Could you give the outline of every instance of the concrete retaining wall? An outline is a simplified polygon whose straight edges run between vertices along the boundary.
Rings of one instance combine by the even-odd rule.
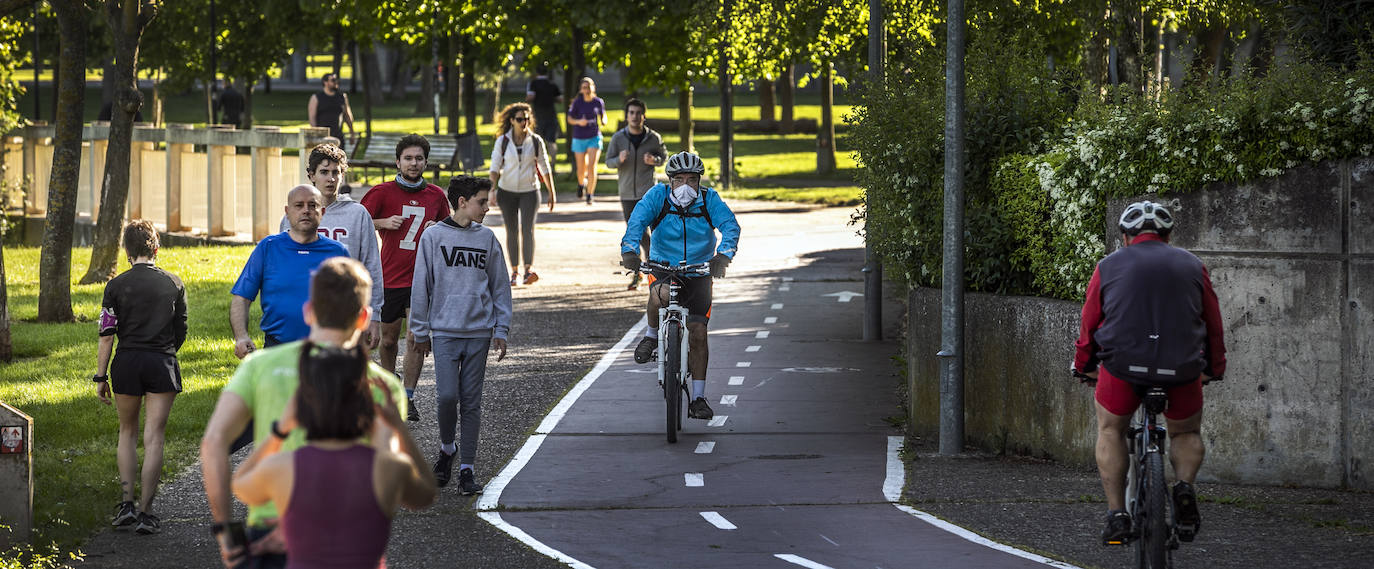
[[[1243,185],[1218,185],[1184,196],[1164,196],[1181,222],[1172,242],[1197,254],[1208,265],[1225,320],[1229,363],[1225,381],[1206,388],[1204,438],[1209,448],[1202,478],[1232,482],[1374,489],[1374,318],[1374,158],[1301,167],[1278,177]],[[1081,304],[1044,299],[968,294],[966,312],[966,431],[969,444],[990,450],[1042,456],[1091,465],[1095,432],[1090,391],[1068,376]],[[919,289],[910,292],[909,360],[914,429],[927,433],[938,432],[939,290]],[[1104,239],[1115,247],[1115,217],[1129,200],[1111,202],[1104,213]]]

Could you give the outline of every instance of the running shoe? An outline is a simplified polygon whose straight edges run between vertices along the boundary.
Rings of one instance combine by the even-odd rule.
[[[593,195],[589,192],[585,195],[585,200],[587,205],[591,205],[593,202]]]
[[[1174,485],[1172,494],[1173,504],[1174,521],[1177,534],[1180,540],[1186,542],[1192,542],[1200,528],[1200,515],[1197,505],[1197,495],[1191,483],[1180,481]]]
[[[413,422],[419,422],[420,417],[413,398],[407,398],[408,403],[407,420]]]
[[[511,275],[510,284],[511,286],[515,286],[517,283],[519,275],[518,271],[513,271]]]
[[[459,484],[460,494],[465,496],[482,493],[484,489],[482,485],[476,483],[473,471],[469,468],[460,469],[459,478]]]
[[[446,486],[451,479],[453,466],[454,455],[446,453],[441,449],[438,457],[433,468],[437,484],[440,487]]]
[[[656,359],[658,343],[657,339],[645,336],[637,346],[634,351],[634,359],[636,363],[642,364]]]
[[[158,517],[150,513],[144,512],[138,513],[138,521],[135,530],[137,533],[146,535],[160,533],[160,521]]]
[[[579,184],[578,187],[578,193],[577,195],[578,199],[583,199],[583,198],[585,194],[585,185]]]
[[[1102,541],[1103,545],[1121,545],[1126,543],[1132,536],[1132,522],[1129,514],[1123,510],[1113,510],[1108,513],[1106,525],[1102,534]]]
[[[117,504],[114,516],[111,523],[112,527],[125,527],[135,524],[138,520],[138,514],[133,501],[125,501]]]
[[[539,276],[534,271],[530,271],[526,273],[523,282],[524,285],[530,285],[535,283],[539,280]]]
[[[694,419],[709,420],[714,417],[713,411],[705,399],[699,396],[688,405],[688,416]]]

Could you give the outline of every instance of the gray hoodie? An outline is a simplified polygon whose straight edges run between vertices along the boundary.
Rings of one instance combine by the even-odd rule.
[[[372,286],[370,304],[372,311],[372,320],[380,321],[383,298],[383,279],[377,234],[370,214],[366,208],[346,194],[339,194],[335,202],[326,207],[317,230],[321,236],[328,237],[342,243],[348,251],[350,257],[362,263],[372,279]],[[289,230],[289,220],[283,215],[280,224],[280,231]]]
[[[646,127],[644,139],[637,147],[631,143],[627,127],[621,129],[613,135],[605,153],[605,162],[608,168],[617,169],[619,198],[623,201],[632,201],[640,199],[655,183],[655,170],[658,165],[662,165],[667,157],[660,133]],[[654,154],[657,164],[653,166],[644,163],[643,158],[644,153]],[[620,150],[629,150],[629,155],[623,164],[619,158]]]
[[[411,292],[410,329],[418,343],[429,341],[430,337],[461,338],[507,338],[512,314],[512,298],[510,284],[505,273],[502,248],[493,231],[475,221],[462,228],[450,217],[430,227],[422,234],[418,247]]]

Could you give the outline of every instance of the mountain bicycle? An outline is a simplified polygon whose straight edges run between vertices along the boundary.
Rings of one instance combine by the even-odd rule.
[[[1137,555],[1137,566],[1141,569],[1169,569],[1172,565],[1172,551],[1179,548],[1178,530],[1196,532],[1196,528],[1176,528],[1168,512],[1172,505],[1168,495],[1164,467],[1167,439],[1166,429],[1159,417],[1165,409],[1168,399],[1166,390],[1161,387],[1143,388],[1142,402],[1126,434],[1130,459],[1127,481],[1125,505],[1132,522],[1132,535],[1124,542],[1112,542],[1122,545],[1135,540]],[[1073,375],[1081,380],[1095,382],[1095,380],[1075,371]]]
[[[668,304],[659,308],[659,328],[660,340],[653,359],[658,359],[658,379],[663,391],[665,403],[665,430],[667,442],[676,444],[678,433],[682,428],[682,416],[687,403],[690,399],[687,364],[688,349],[689,345],[686,330],[688,308],[677,303],[681,285],[681,278],[692,276],[703,276],[709,274],[709,263],[689,264],[681,263],[675,267],[652,261],[646,261],[639,270],[645,274],[656,272],[664,274],[668,284]]]

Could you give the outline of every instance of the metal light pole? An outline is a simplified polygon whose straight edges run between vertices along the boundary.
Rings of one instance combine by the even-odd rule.
[[[882,327],[882,290],[883,270],[867,231],[867,224],[865,221],[865,264],[862,270],[864,274],[864,290],[863,341],[875,341],[883,340]],[[870,17],[868,27],[869,40],[868,55],[871,89],[882,89],[884,81],[885,49],[885,33],[882,0],[869,0]]]
[[[964,181],[962,176],[964,165],[965,31],[964,0],[949,0],[947,27],[946,90],[943,231],[942,327],[941,351],[937,354],[941,365],[939,453],[943,455],[961,454],[964,444],[964,237]]]

